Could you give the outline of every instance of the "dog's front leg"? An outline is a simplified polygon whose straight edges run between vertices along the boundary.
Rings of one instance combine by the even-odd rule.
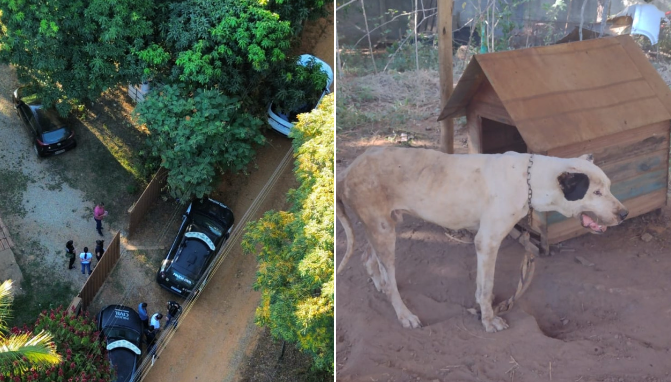
[[[476,301],[480,306],[481,309],[482,323],[487,332],[497,332],[508,328],[508,324],[501,317],[495,316],[492,308],[493,294],[493,286],[496,260],[501,241],[496,238],[492,238],[486,231],[481,229],[475,237],[475,245],[477,253]]]

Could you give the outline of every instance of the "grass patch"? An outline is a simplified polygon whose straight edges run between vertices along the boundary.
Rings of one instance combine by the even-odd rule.
[[[53,270],[46,267],[37,259],[35,254],[43,253],[45,250],[35,241],[30,241],[24,250],[15,251],[16,258],[23,275],[23,280],[21,284],[23,293],[15,298],[12,306],[13,316],[8,323],[10,327],[15,326],[32,325],[40,312],[60,306],[68,306],[77,292],[70,283],[55,279],[52,274]],[[63,264],[66,260],[64,254]]]
[[[28,182],[33,182],[35,180],[19,171],[6,169],[0,169],[0,197],[0,208],[4,214],[13,214],[25,217],[27,211],[23,208],[22,197],[23,199],[23,194],[27,189]]]
[[[375,75],[365,75],[355,78],[347,77],[339,82],[339,92],[336,105],[337,121],[337,129],[339,133],[352,131],[364,125],[377,124],[383,124],[387,128],[394,128],[402,126],[412,121],[425,119],[440,114],[439,74],[431,69],[417,72],[391,73],[382,73]]]
[[[415,56],[415,45],[409,40],[402,45],[398,41],[386,48],[374,50],[373,57],[375,60],[375,66],[373,66],[373,61],[370,54],[361,50],[344,48],[341,50],[340,57],[342,61],[344,71],[347,75],[356,76],[361,76],[378,73],[383,71],[394,72],[398,72],[413,71],[417,70],[417,62]],[[439,63],[438,48],[436,44],[427,43],[429,44],[420,43],[417,50],[419,58],[419,66],[420,70],[438,70]]]
[[[78,119],[71,115],[69,120],[74,128],[78,144],[76,149],[57,157],[49,158],[49,166],[68,186],[82,191],[88,200],[95,203],[102,201],[110,213],[105,221],[114,225],[124,221],[128,208],[147,184],[147,180],[153,175],[154,169],[142,153],[145,147],[146,132],[134,126],[129,116],[133,107],[123,95],[123,88],[108,92]]]

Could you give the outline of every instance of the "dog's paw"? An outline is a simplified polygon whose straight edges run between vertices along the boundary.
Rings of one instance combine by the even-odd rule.
[[[490,333],[493,333],[507,329],[509,327],[505,320],[500,317],[496,316],[491,319],[485,319],[483,318],[482,322],[484,326],[486,331]]]
[[[422,326],[420,321],[416,315],[409,313],[408,314],[401,316],[398,317],[404,328],[419,328]]]

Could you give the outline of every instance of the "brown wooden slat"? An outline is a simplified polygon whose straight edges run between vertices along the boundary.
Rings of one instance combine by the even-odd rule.
[[[466,108],[470,102],[480,85],[485,80],[485,76],[477,61],[472,58],[453,91],[447,103],[441,112],[438,118],[438,121],[448,118],[454,118],[462,116],[466,114]]]
[[[584,89],[550,93],[536,96],[526,99],[513,100],[506,102],[506,106],[512,109],[521,116],[516,122],[532,122],[558,115],[571,115],[578,112],[618,106],[628,107],[627,105],[638,100],[647,100],[656,98],[655,92],[643,76],[632,80],[613,82],[603,86]]]
[[[668,166],[668,146],[663,146],[666,148],[648,153],[644,153],[635,157],[631,157],[604,164],[600,166],[609,178],[612,184],[631,178],[639,176],[647,172],[662,169]]]
[[[477,115],[503,123],[510,125],[514,125],[513,121],[505,109],[501,106],[494,104],[490,104],[482,101],[478,101],[474,100],[471,105],[476,109]]]
[[[629,57],[617,39],[604,38],[577,43],[556,45],[475,56],[484,72],[503,102],[507,106],[507,101],[527,98],[557,92],[583,90],[607,85],[611,83],[636,79],[642,77],[636,65]],[[509,109],[514,118],[524,118],[524,115],[518,115]]]
[[[489,81],[485,80],[479,87],[476,94],[473,97],[473,101],[481,101],[488,104],[505,109],[501,100],[497,94]]]
[[[629,218],[635,217],[662,207],[666,204],[666,189],[663,189],[622,202],[629,211]],[[551,244],[555,244],[560,242],[590,232],[580,226],[578,219],[572,218],[549,226],[548,229],[548,239]]]
[[[616,105],[605,108],[590,110],[585,110],[565,115],[558,115],[529,122],[520,121],[520,117],[515,115],[511,109],[507,108],[510,114],[528,145],[533,150],[550,150],[554,148],[582,142],[656,123],[671,120],[671,115],[666,111],[661,103],[657,98],[646,100],[638,100],[625,105]]]
[[[634,130],[630,130],[569,145],[548,150],[548,155],[567,158],[572,157],[577,157],[583,154],[590,153],[594,154],[595,162],[598,165],[610,162],[620,158],[639,155],[642,153],[658,150],[668,146],[669,136],[669,122],[665,121],[641,127]]]

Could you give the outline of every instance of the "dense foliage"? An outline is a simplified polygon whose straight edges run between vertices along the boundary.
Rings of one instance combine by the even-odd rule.
[[[59,382],[107,382],[113,380],[114,372],[108,359],[104,344],[99,338],[95,321],[89,318],[88,313],[78,316],[71,311],[60,307],[49,312],[43,311],[37,320],[33,331],[26,327],[22,329],[13,328],[11,332],[15,335],[28,334],[44,330],[52,334],[57,350],[62,356],[62,360],[56,365],[41,367],[33,367],[23,372],[1,372],[0,381],[20,382],[33,381],[46,382],[50,381]]]
[[[187,92],[184,85],[166,85],[152,93],[146,100],[138,105],[135,111],[139,122],[146,125],[151,134],[148,144],[152,155],[160,157],[162,165],[168,170],[168,183],[174,196],[186,199],[192,195],[200,197],[210,190],[210,181],[215,178],[216,169],[241,170],[254,156],[253,144],[261,144],[264,140],[259,128],[263,122],[242,110],[239,100],[227,96],[216,90],[206,90],[198,89],[193,93]]]
[[[98,99],[105,89],[130,81],[137,82],[141,79],[143,64],[134,52],[144,49],[147,37],[153,34],[152,19],[154,3],[150,0],[120,0],[113,2],[102,0],[83,1],[55,0],[47,2],[35,0],[0,0],[0,61],[13,64],[22,83],[32,82],[41,85],[41,98],[46,105],[56,104],[61,114],[67,114],[71,107],[79,103]]]
[[[255,287],[262,292],[261,306],[257,310],[257,324],[269,327],[274,337],[297,343],[300,349],[313,355],[315,368],[333,373],[334,262],[333,258],[334,206],[334,136],[333,94],[326,97],[318,109],[299,117],[300,121],[292,131],[296,161],[295,173],[300,185],[297,189],[291,190],[287,196],[291,206],[289,211],[268,212],[259,220],[248,224],[243,243],[244,252],[257,254],[259,265]]]
[[[173,194],[186,196],[191,190],[198,196],[208,191],[216,169],[238,170],[253,158],[251,147],[261,142],[260,132],[268,104],[275,101],[282,111],[293,110],[315,99],[323,88],[324,78],[317,67],[297,68],[296,59],[290,52],[299,40],[299,33],[306,20],[325,15],[327,0],[192,0],[160,2],[155,0],[81,1],[0,0],[0,62],[14,64],[22,83],[32,82],[40,85],[39,96],[46,106],[55,105],[64,116],[75,105],[97,100],[107,88],[146,81],[178,87],[179,91],[167,91],[149,106],[137,108],[140,119],[150,127],[149,150],[157,155],[168,169]],[[211,103],[205,107],[186,107],[197,103],[201,98]],[[173,126],[159,124],[177,119],[180,124]],[[215,117],[224,117],[225,123],[216,124]],[[224,110],[212,113],[221,104]],[[220,133],[233,135],[216,136]]]

